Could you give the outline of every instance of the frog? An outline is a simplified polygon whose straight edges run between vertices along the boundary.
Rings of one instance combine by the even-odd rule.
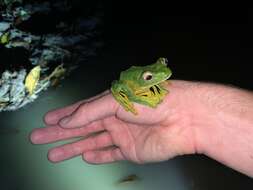
[[[167,65],[167,58],[159,57],[156,62],[149,65],[143,66],[132,66],[126,70],[122,71],[118,80],[112,81],[111,88],[111,92],[114,98],[125,110],[125,111],[129,111],[135,115],[139,115],[135,107],[134,108],[134,103],[136,103],[151,107],[152,108],[156,108],[165,98],[169,91],[165,87],[166,83],[168,83],[168,79],[171,77],[172,73],[171,69]]]

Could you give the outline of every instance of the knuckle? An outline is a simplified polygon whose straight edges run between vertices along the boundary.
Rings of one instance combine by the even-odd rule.
[[[81,117],[85,118],[86,123],[90,123],[91,122],[89,114],[91,112],[89,111],[90,103],[88,102],[84,102],[86,103],[81,104],[76,114],[77,117]]]

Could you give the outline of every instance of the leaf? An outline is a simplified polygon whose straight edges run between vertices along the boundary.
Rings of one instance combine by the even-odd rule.
[[[34,67],[28,74],[26,77],[25,82],[25,86],[30,95],[32,95],[34,93],[34,89],[35,90],[38,83],[40,76],[40,74],[41,68],[39,64],[38,66]]]
[[[9,32],[5,32],[5,33],[1,35],[0,40],[0,44],[5,44],[9,43],[10,37],[10,33]]]
[[[123,178],[118,181],[118,184],[123,184],[131,182],[139,181],[140,180],[140,176],[139,178],[136,174],[133,174],[129,175]]]

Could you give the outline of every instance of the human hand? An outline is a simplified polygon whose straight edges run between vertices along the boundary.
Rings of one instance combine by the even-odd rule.
[[[57,141],[78,137],[84,137],[75,142],[59,146],[49,150],[48,159],[53,162],[57,162],[77,156],[82,155],[85,161],[96,164],[113,162],[120,160],[127,160],[139,163],[153,162],[166,160],[175,156],[179,155],[195,153],[196,149],[196,140],[194,134],[195,129],[192,123],[192,109],[194,106],[194,101],[189,96],[192,86],[191,82],[171,81],[167,87],[170,92],[160,105],[155,109],[139,104],[134,104],[139,113],[137,116],[125,111],[114,99],[109,90],[91,99],[81,101],[75,104],[59,109],[48,112],[44,117],[46,128],[36,128],[31,134],[31,141],[35,144],[51,143]]]
[[[81,101],[73,105],[52,111],[46,114],[45,119],[46,128],[37,128],[30,134],[31,141],[35,144],[51,143],[57,141],[78,137],[84,137],[76,142],[63,145],[49,150],[48,158],[53,162],[58,162],[81,154],[86,162],[97,164],[113,162],[119,160],[127,160],[140,163],[163,161],[178,155],[198,153],[202,153],[216,160],[249,176],[253,177],[253,169],[252,165],[253,153],[253,130],[252,126],[253,122],[252,116],[253,110],[253,93],[249,91],[223,85],[199,82],[194,82],[171,80],[168,86],[169,93],[160,105],[155,109],[139,104],[133,104],[138,112],[137,116],[125,111],[114,99],[109,91],[90,99]],[[64,124],[64,119],[69,119],[69,122]]]

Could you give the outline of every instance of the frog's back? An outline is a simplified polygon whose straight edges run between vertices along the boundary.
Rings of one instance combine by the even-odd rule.
[[[141,74],[143,69],[139,66],[131,66],[130,68],[126,70],[121,72],[120,76],[120,80],[123,82],[124,81],[129,81],[129,80],[133,81],[137,81],[139,78],[140,74]]]

